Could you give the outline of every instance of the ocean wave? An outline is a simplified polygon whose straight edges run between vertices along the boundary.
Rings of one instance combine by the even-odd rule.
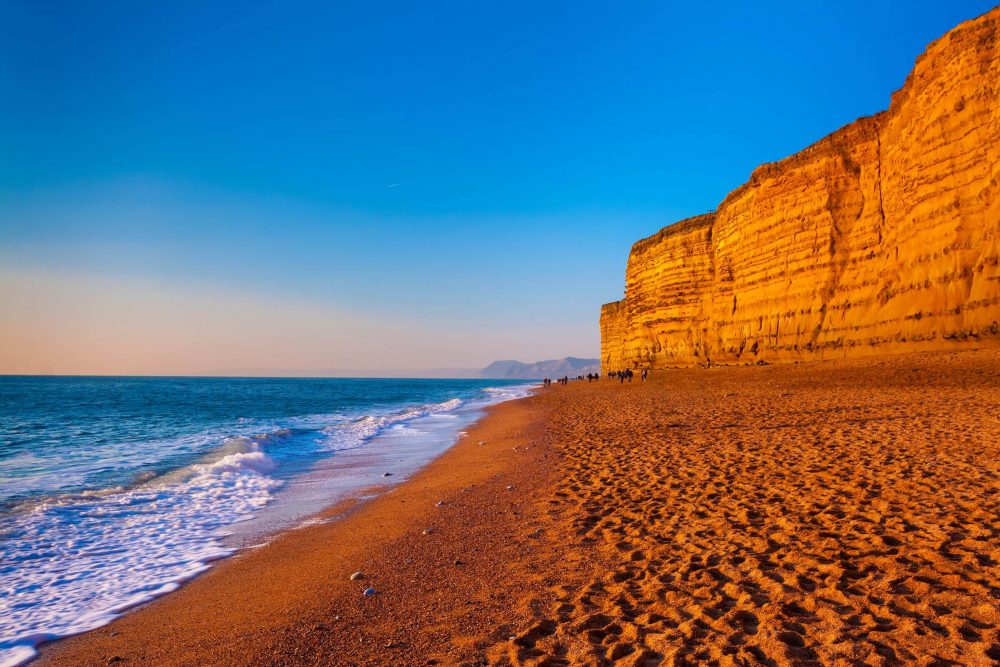
[[[0,666],[18,665],[33,657],[38,643],[96,628],[113,620],[125,610],[163,594],[208,568],[210,563],[232,553],[219,541],[224,529],[265,505],[282,482],[269,476],[275,465],[255,440],[245,440],[240,451],[232,451],[214,461],[192,465],[182,481],[149,483],[124,491],[56,498],[5,518],[0,551],[0,614],[4,619],[0,637]]]
[[[419,418],[437,414],[444,414],[458,409],[466,403],[462,399],[455,398],[447,401],[408,408],[398,412],[384,415],[367,415],[345,423],[328,426],[321,430],[327,436],[325,447],[327,451],[336,451],[356,448],[371,440],[387,428]]]
[[[530,384],[504,386],[502,387],[485,387],[482,391],[489,396],[492,402],[500,402],[522,398],[529,396],[532,389],[538,386],[538,383],[528,383]]]

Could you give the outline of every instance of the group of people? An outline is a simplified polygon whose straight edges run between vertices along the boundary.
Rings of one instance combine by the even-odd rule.
[[[620,371],[612,371],[608,373],[608,377],[619,379],[620,384],[626,381],[631,382],[634,376],[634,373],[632,369],[628,369]],[[640,376],[642,381],[647,381],[649,374],[649,370],[644,368],[640,370]]]
[[[630,369],[619,371],[611,371],[607,373],[607,377],[612,379],[617,378],[621,384],[626,381],[631,382],[634,376],[634,372]],[[570,378],[566,376],[553,380],[550,378],[544,378],[543,381],[544,386],[550,386],[554,382],[564,385],[568,384]],[[601,377],[599,373],[589,373],[585,376],[581,375],[574,378],[581,381],[585,378],[588,382],[598,381]],[[640,369],[640,377],[642,381],[647,381],[649,374],[649,369]]]

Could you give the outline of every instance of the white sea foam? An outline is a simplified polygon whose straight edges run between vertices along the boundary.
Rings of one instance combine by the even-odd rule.
[[[444,414],[459,408],[465,403],[460,399],[455,398],[444,402],[419,406],[394,414],[363,417],[350,422],[332,425],[321,430],[328,436],[325,445],[326,449],[332,451],[350,449],[360,446],[387,428],[397,424],[433,414]]]
[[[515,385],[499,387],[487,387],[482,390],[489,396],[489,403],[497,403],[526,397],[531,394],[531,389],[537,386],[537,384],[527,384],[523,385]]]
[[[34,656],[37,643],[103,626],[125,610],[175,589],[180,583],[206,570],[210,562],[231,554],[218,539],[221,530],[266,504],[280,482],[266,475],[274,465],[257,443],[249,442],[245,451],[232,452],[215,461],[191,466],[184,481],[152,484],[109,495],[81,495],[54,500],[6,517],[0,537],[0,595],[0,666],[18,665]]]

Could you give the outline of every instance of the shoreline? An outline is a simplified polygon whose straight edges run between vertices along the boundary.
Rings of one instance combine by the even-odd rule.
[[[354,446],[307,450],[314,460],[307,469],[296,459],[299,473],[272,474],[276,466],[257,443],[272,437],[302,435],[307,438],[325,431],[274,427],[260,435],[226,437],[225,446],[208,453],[196,462],[129,489],[113,488],[107,494],[113,501],[125,494],[146,494],[142,499],[173,499],[169,494],[154,495],[161,489],[181,488],[175,495],[183,499],[188,477],[199,482],[203,473],[221,470],[220,476],[242,474],[252,481],[279,486],[270,492],[270,501],[227,523],[216,519],[219,529],[204,533],[204,539],[190,550],[164,560],[161,553],[141,562],[147,551],[132,548],[130,540],[122,542],[123,555],[111,560],[108,567],[121,579],[123,559],[147,568],[123,582],[132,588],[115,586],[114,577],[102,578],[100,569],[93,570],[89,560],[67,560],[50,576],[56,577],[54,589],[41,588],[35,598],[49,598],[62,616],[41,616],[23,603],[6,628],[12,637],[19,626],[18,641],[5,641],[0,656],[0,664],[24,664],[36,659],[42,646],[99,629],[182,588],[228,560],[265,545],[286,533],[330,520],[331,508],[371,499],[399,485],[455,444],[471,424],[481,419],[487,407],[534,391],[534,385],[525,382],[486,388],[468,397],[416,404],[378,416],[343,421],[347,426],[362,425],[364,440]],[[104,590],[102,607],[92,602],[88,614],[76,610],[89,608],[61,602],[59,584],[62,580],[81,583],[83,591]],[[146,512],[138,523],[123,526],[124,533],[145,546],[147,540],[178,540],[170,531],[142,531],[147,515],[168,523],[173,514]],[[196,535],[200,523],[196,521],[188,532],[188,525],[178,525],[184,536]],[[224,516],[219,506],[206,507],[206,514]],[[63,622],[63,627],[42,624],[45,618]],[[45,583],[47,570],[42,568],[34,577]],[[243,458],[264,457],[260,467],[255,459],[244,465]],[[232,488],[245,488],[241,477],[232,482]],[[277,456],[299,451],[286,447]],[[65,573],[81,572],[77,580]],[[176,575],[182,561],[186,567]],[[161,579],[153,578],[166,570]]]
[[[1000,349],[918,354],[807,364],[656,372],[648,383],[576,382],[493,407],[454,446],[409,480],[375,499],[346,508],[341,519],[284,534],[266,546],[228,560],[180,590],[101,629],[42,647],[39,664],[377,665],[758,664],[785,665],[995,664],[1000,658],[1000,414]]]
[[[295,527],[276,533],[263,545],[243,548],[169,594],[139,605],[103,627],[38,645],[38,657],[28,664],[102,664],[134,660],[165,664],[255,664],[257,659],[245,649],[270,634],[255,625],[263,625],[273,632],[279,632],[278,619],[303,615],[324,601],[315,594],[315,582],[290,590],[287,574],[301,582],[312,578],[303,568],[302,558],[322,570],[323,586],[339,597],[361,599],[365,586],[375,586],[379,593],[363,601],[377,605],[389,573],[376,573],[364,551],[372,546],[398,538],[419,536],[432,545],[449,532],[448,515],[453,506],[466,502],[466,489],[496,487],[505,476],[511,475],[516,464],[535,463],[548,457],[522,436],[513,436],[508,431],[524,428],[526,421],[508,406],[532,400],[529,396],[486,407],[482,416],[468,427],[453,445],[399,485],[362,487],[352,496],[313,514]],[[367,573],[361,582],[349,581],[349,575],[359,570]],[[457,569],[456,558],[448,556],[440,564]],[[504,484],[495,490],[501,499],[511,495]],[[228,645],[235,636],[241,636],[240,650]],[[347,612],[338,614],[344,628],[350,624]],[[193,635],[177,629],[186,626],[199,628]],[[163,642],[159,649],[150,645],[153,637]],[[266,576],[280,570],[280,577]]]
[[[329,509],[347,501],[366,502],[404,483],[455,445],[470,428],[485,417],[487,409],[513,399],[505,398],[498,403],[478,404],[466,401],[457,409],[420,415],[385,426],[360,446],[337,450],[314,462],[308,469],[289,479],[274,494],[272,501],[245,520],[232,524],[220,539],[221,543],[238,551],[272,541],[283,534],[315,523],[330,520],[322,518]],[[503,386],[508,390],[523,391],[527,397],[538,390],[541,384],[526,380],[521,384]],[[455,421],[444,426],[431,424],[444,416]],[[407,431],[407,436],[398,436],[392,428],[401,426]],[[419,440],[412,439],[413,429],[419,432]]]

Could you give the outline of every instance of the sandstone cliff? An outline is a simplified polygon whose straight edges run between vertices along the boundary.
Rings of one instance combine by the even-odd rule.
[[[915,349],[945,348],[972,343],[1000,345],[1000,89],[1000,48],[998,42],[999,8],[956,28],[929,46],[885,112],[853,122],[794,156],[756,168],[748,182],[728,195],[715,212],[675,223],[634,245],[627,263],[625,299],[603,306],[601,313],[601,363],[605,371],[625,368],[768,362],[840,357]]]

